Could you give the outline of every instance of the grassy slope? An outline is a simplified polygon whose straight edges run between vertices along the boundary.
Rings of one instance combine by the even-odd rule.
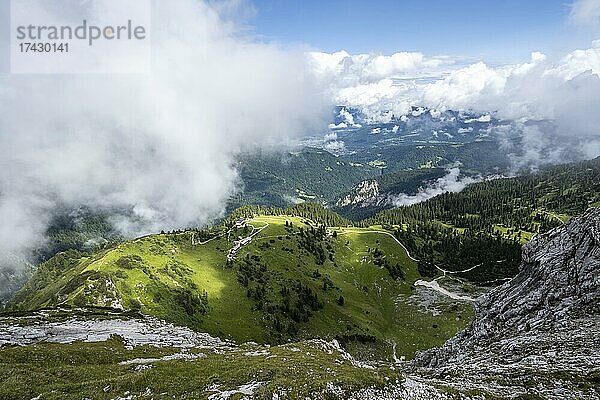
[[[335,228],[339,232],[336,240],[332,239],[337,269],[330,260],[318,268],[321,274],[329,276],[338,289],[321,294],[326,298],[325,308],[311,319],[309,323],[302,327],[300,334],[304,337],[329,337],[346,333],[362,333],[397,342],[397,355],[412,356],[416,350],[432,347],[442,343],[466,325],[471,313],[470,308],[462,306],[456,312],[448,308],[447,312],[435,317],[430,314],[422,312],[398,299],[408,297],[412,292],[412,285],[420,276],[417,271],[415,262],[410,259],[404,249],[386,232],[377,228]],[[308,257],[304,257],[305,265],[301,263],[301,268],[290,267],[289,255],[283,252],[277,247],[267,250],[248,247],[239,253],[242,257],[244,252],[259,253],[269,260],[268,265],[280,266],[282,273],[301,279],[318,267]],[[381,249],[392,264],[398,262],[405,272],[405,280],[399,283],[392,280],[387,270],[374,266],[372,255],[367,251],[377,247]],[[254,220],[269,223],[269,227],[262,232],[266,236],[283,236],[281,247],[286,246],[282,219],[278,217],[259,217]],[[344,306],[340,306],[335,302],[341,293],[345,300]],[[461,315],[462,320],[456,321],[457,315]],[[258,238],[257,242],[267,239]]]
[[[154,361],[143,370],[137,365],[118,365],[124,361],[139,358],[158,358],[178,353],[179,349],[144,346],[128,350],[117,337],[105,342],[94,343],[46,344],[0,348],[0,399],[32,399],[40,395],[44,399],[80,399],[84,398],[103,399],[126,398],[130,395],[140,398],[207,398],[216,392],[210,390],[215,387],[222,391],[235,389],[252,382],[269,382],[257,391],[252,398],[261,399],[271,399],[274,393],[286,388],[289,398],[301,398],[323,392],[329,382],[350,391],[366,387],[379,387],[402,380],[400,373],[389,368],[367,369],[357,367],[341,357],[339,352],[321,348],[313,343],[298,343],[265,349],[257,346],[216,353],[210,350],[191,349],[190,353],[203,353],[204,357],[188,360]],[[265,355],[248,356],[247,351],[265,351]],[[346,398],[345,393],[338,397],[330,396],[326,398]]]
[[[330,237],[325,241],[333,247],[334,261],[326,260],[323,265],[317,265],[314,256],[299,247],[296,229],[291,235],[284,225],[286,220],[298,227],[308,227],[305,220],[296,217],[260,216],[250,221],[255,228],[265,227],[250,243],[239,251],[237,258],[242,260],[247,254],[259,255],[269,268],[271,291],[277,294],[279,287],[297,280],[314,290],[324,307],[314,312],[308,322],[298,323],[298,331],[293,340],[318,337],[328,339],[359,334],[375,337],[380,346],[369,345],[371,356],[391,356],[391,342],[396,342],[398,355],[409,357],[417,350],[439,345],[466,325],[472,313],[470,306],[459,304],[455,307],[447,306],[441,315],[433,316],[404,301],[412,292],[412,283],[420,277],[414,263],[399,244],[389,235],[374,228],[337,228],[337,238]],[[239,283],[235,268],[226,266],[226,255],[234,237],[243,232],[235,232],[200,245],[192,243],[190,233],[154,235],[122,243],[114,248],[66,266],[47,286],[35,288],[36,277],[14,298],[13,309],[35,309],[60,305],[85,305],[108,306],[119,303],[125,308],[135,308],[137,302],[141,303],[141,311],[169,321],[240,342],[247,341],[271,342],[281,340],[274,332],[272,321],[246,294],[246,288]],[[188,290],[195,296],[206,292],[209,307],[207,314],[186,312],[173,295],[179,289]],[[405,275],[405,281],[394,282],[386,269],[374,265],[371,250],[378,247],[388,260],[401,265]],[[119,260],[131,256],[140,256],[142,261],[126,267]],[[324,277],[329,277],[335,288],[322,290]],[[350,343],[358,351],[366,349],[357,343]],[[345,298],[344,306],[337,303],[340,294]],[[312,276],[318,268],[320,277]]]

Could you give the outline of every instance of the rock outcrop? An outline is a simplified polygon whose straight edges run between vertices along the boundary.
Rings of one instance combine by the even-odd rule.
[[[387,202],[387,197],[381,194],[377,180],[364,180],[354,187],[350,193],[337,200],[335,204],[336,207],[364,207],[385,205]]]
[[[74,313],[69,310],[56,309],[29,313],[0,316],[0,347],[6,345],[12,345],[24,346],[43,342],[50,343],[97,342],[105,341],[115,335],[120,337],[127,346],[136,346],[149,345],[159,347],[234,349],[233,342],[223,341],[206,333],[196,332],[188,328],[173,325],[152,317],[139,315],[135,317],[105,310],[100,319],[92,310],[78,310]]]
[[[421,353],[414,361],[415,371],[434,382],[459,389],[477,390],[499,396],[528,395],[560,399],[600,398],[600,208],[592,208],[581,217],[572,219],[567,225],[537,237],[523,247],[523,262],[519,273],[514,279],[482,296],[475,303],[476,319],[463,331],[440,348]]]

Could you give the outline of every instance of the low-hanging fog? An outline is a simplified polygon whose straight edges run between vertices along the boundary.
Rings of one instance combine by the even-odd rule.
[[[174,2],[154,1],[153,9],[152,42],[152,74],[60,75],[0,75],[0,254],[18,254],[41,244],[51,211],[57,207],[74,207],[85,205],[97,208],[118,208],[130,210],[132,217],[113,221],[126,236],[202,224],[222,213],[227,198],[240,187],[232,162],[237,151],[254,146],[273,146],[325,124],[323,102],[306,66],[302,49],[283,50],[275,45],[256,43],[207,4],[196,0],[178,0]],[[220,9],[234,14],[236,10],[221,4]]]
[[[466,177],[460,177],[460,170],[457,166],[448,170],[446,175],[438,179],[430,185],[419,188],[417,192],[413,195],[403,193],[390,196],[389,200],[395,207],[407,206],[423,202],[434,197],[447,192],[460,192],[468,185],[479,181],[482,179],[465,176]]]

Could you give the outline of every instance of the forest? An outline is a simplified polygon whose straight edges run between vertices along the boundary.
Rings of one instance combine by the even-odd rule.
[[[494,283],[516,275],[520,261],[520,247],[534,235],[562,225],[571,217],[583,213],[588,207],[600,205],[600,158],[575,164],[557,166],[511,178],[490,180],[470,185],[461,192],[442,194],[422,203],[383,211],[370,218],[356,223],[363,226],[380,225],[394,230],[396,237],[405,244],[413,256],[419,259],[419,271],[426,276],[433,276],[441,270],[462,271],[476,267],[459,275],[480,284]]]
[[[319,225],[332,226],[366,226],[379,225],[392,232],[418,261],[419,269],[422,276],[433,277],[445,270],[455,272],[457,276],[482,285],[496,284],[517,274],[521,258],[521,246],[535,235],[562,225],[572,216],[581,214],[590,206],[600,205],[600,157],[593,160],[547,168],[536,172],[528,172],[516,177],[488,180],[470,185],[461,192],[442,194],[422,203],[382,211],[369,218],[352,222],[318,203],[302,203],[286,208],[259,206],[243,206],[233,211],[228,220],[264,214],[301,216]],[[394,266],[386,266],[394,277]]]

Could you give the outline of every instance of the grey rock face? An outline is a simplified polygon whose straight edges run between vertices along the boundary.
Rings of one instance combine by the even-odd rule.
[[[572,220],[565,226],[535,238],[523,248],[523,261],[520,272],[514,279],[482,296],[475,302],[476,318],[470,326],[440,348],[421,353],[413,363],[421,375],[457,388],[477,389],[502,396],[532,394],[548,398],[600,398],[600,266],[600,208],[592,208],[583,216]]]
[[[379,185],[376,180],[366,180],[361,182],[353,188],[353,191],[338,200],[335,205],[337,207],[348,207],[346,206],[364,207],[381,205],[385,205],[387,202],[387,197],[380,193]]]
[[[179,327],[148,316],[137,318],[124,318],[117,315],[113,316],[107,315],[101,319],[72,316],[65,319],[59,319],[45,312],[40,312],[24,317],[0,317],[0,346],[7,345],[19,345],[23,346],[42,342],[57,343],[72,343],[76,341],[91,342],[98,342],[107,340],[114,335],[120,336],[126,345],[131,346],[151,345],[158,347],[199,348],[215,348],[224,349],[233,347],[232,342],[225,342],[206,333],[195,332],[185,327]]]

